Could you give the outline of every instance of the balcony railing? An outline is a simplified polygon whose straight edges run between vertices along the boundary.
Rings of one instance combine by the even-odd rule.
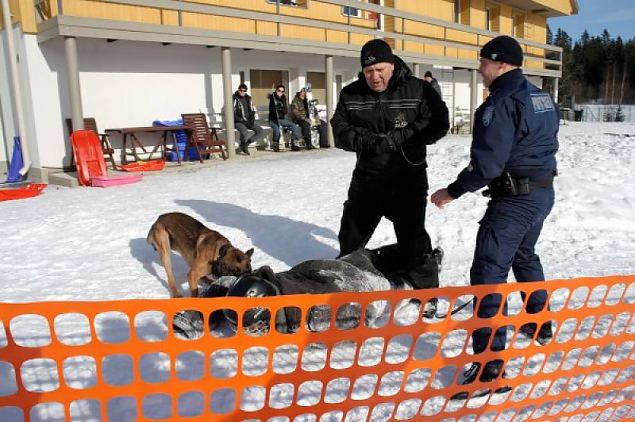
[[[476,68],[480,47],[499,33],[392,8],[351,0],[306,0],[295,6],[264,0],[242,1],[222,0],[39,0],[34,3],[39,23],[37,33],[41,41],[58,36],[87,36],[120,39],[155,40],[165,42],[216,45],[271,50],[328,54],[355,57],[363,43],[372,38],[378,37],[386,39],[400,56],[410,61],[466,68]],[[555,77],[561,77],[562,48],[526,39],[518,39],[525,52],[524,68],[527,73]],[[342,13],[343,7],[353,7],[361,11],[357,17]]]

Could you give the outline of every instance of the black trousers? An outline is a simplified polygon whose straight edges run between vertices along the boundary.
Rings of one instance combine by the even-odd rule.
[[[311,145],[311,136],[312,126],[308,122],[304,121],[295,121],[300,126],[302,131],[302,135],[306,146]],[[320,140],[320,147],[328,146],[327,133],[328,126],[324,120],[320,120],[320,125],[318,129]]]
[[[358,249],[364,248],[372,236],[382,217],[386,218],[392,222],[396,235],[400,258],[399,267],[407,270],[418,267],[423,261],[425,256],[431,254],[432,250],[430,238],[425,228],[425,218],[427,191],[427,180],[412,181],[410,186],[400,186],[381,188],[373,184],[359,183],[354,178],[349,189],[348,198],[345,203],[338,237],[340,245],[340,256],[346,255]]]

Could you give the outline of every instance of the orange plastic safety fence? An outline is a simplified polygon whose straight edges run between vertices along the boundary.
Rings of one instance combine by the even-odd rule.
[[[29,420],[139,420],[178,419],[207,421],[464,420],[546,420],[565,417],[574,420],[628,419],[634,416],[635,367],[634,338],[635,275],[423,290],[240,299],[231,298],[1,304],[0,312],[0,421]],[[241,315],[253,308],[268,308],[271,328],[256,336],[241,327],[234,331],[215,311],[231,308]],[[488,326],[490,334],[501,328],[507,331],[507,347],[500,351],[491,351],[492,335],[485,352],[473,354],[470,339],[474,330]],[[505,364],[495,380],[480,380],[462,386],[463,372],[474,361],[484,365],[492,360]],[[172,324],[174,316],[182,310],[192,320],[201,315],[200,337],[189,340],[175,334]],[[274,320],[286,308],[301,312],[303,324],[295,333],[279,332]],[[507,309],[490,318],[480,318],[477,307],[486,295],[499,295]],[[530,315],[523,304],[533,292],[548,290],[548,306]],[[551,320],[554,338],[544,346],[527,335]],[[437,316],[432,318],[425,312],[433,298],[439,298]]]

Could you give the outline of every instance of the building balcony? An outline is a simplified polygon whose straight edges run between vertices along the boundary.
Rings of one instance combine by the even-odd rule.
[[[130,40],[177,44],[200,45],[351,57],[357,57],[361,46],[368,40],[377,37],[386,39],[398,54],[407,62],[475,69],[478,65],[478,52],[483,44],[501,33],[512,33],[518,25],[511,16],[512,7],[499,9],[493,17],[487,13],[484,1],[482,10],[470,5],[469,15],[473,21],[468,25],[454,22],[453,2],[445,0],[434,2],[404,2],[401,9],[373,4],[378,2],[364,2],[348,0],[299,0],[295,1],[249,0],[201,0],[197,1],[157,0],[37,0],[33,8],[27,9],[20,1],[20,18],[24,31],[36,33],[40,43],[58,37],[83,37],[111,40]],[[536,20],[535,31],[524,31],[516,36],[525,51],[524,69],[527,74],[552,77],[561,77],[561,49],[539,41],[543,28],[539,22],[545,22],[544,9],[540,9],[536,19],[531,10],[527,10],[521,28],[531,28],[529,21]],[[393,4],[393,0],[386,0],[384,4]]]

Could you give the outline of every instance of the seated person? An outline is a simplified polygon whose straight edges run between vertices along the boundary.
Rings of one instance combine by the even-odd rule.
[[[283,85],[278,85],[275,91],[269,95],[269,123],[272,129],[272,134],[273,138],[272,143],[272,148],[274,152],[279,152],[279,142],[281,135],[281,129],[284,128],[291,130],[292,134],[291,148],[294,152],[299,150],[298,141],[301,137],[300,127],[287,118],[288,110],[288,105],[285,93],[285,89]]]
[[[247,86],[242,82],[233,96],[234,124],[240,135],[240,145],[236,150],[236,154],[243,153],[249,156],[248,145],[251,143],[260,141],[264,136],[264,130],[259,125],[255,123],[255,112],[252,103],[251,98],[247,93]],[[255,132],[250,135],[249,130]]]
[[[307,149],[311,149],[313,146],[311,142],[311,131],[314,126],[319,126],[320,145],[324,145],[326,138],[327,125],[325,121],[319,119],[319,115],[311,116],[308,103],[306,96],[306,90],[303,88],[297,93],[292,102],[291,109],[293,120],[296,123],[302,128],[302,133],[305,143]]]

